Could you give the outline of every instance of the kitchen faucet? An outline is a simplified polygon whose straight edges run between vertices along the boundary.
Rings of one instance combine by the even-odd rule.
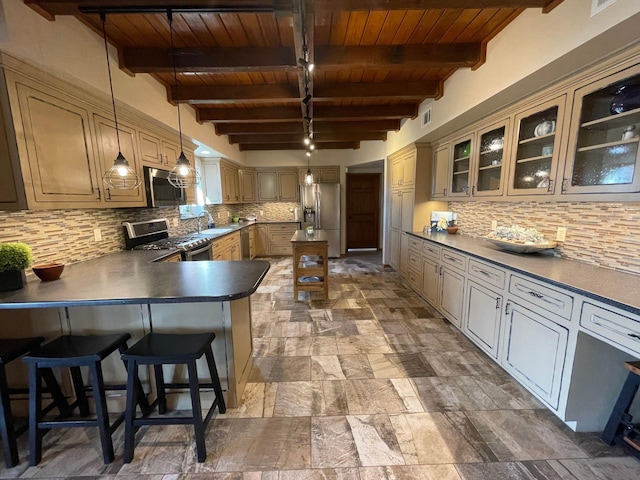
[[[197,232],[201,234],[201,227],[200,220],[204,215],[208,216],[208,227],[213,228],[215,227],[215,223],[212,216],[211,215],[208,211],[204,210],[198,214],[198,215],[196,219],[197,227]]]

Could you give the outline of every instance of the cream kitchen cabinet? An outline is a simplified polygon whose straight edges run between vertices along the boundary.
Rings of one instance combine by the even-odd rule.
[[[135,129],[119,122],[117,132],[113,121],[98,115],[94,115],[94,125],[96,133],[96,142],[97,152],[101,167],[101,171],[105,172],[112,167],[114,161],[120,150],[129,163],[130,167],[138,172],[142,171],[138,155]],[[125,202],[130,202],[132,206],[141,206],[146,204],[144,186],[142,183],[138,188],[131,190],[112,189],[104,185],[104,191],[105,201],[117,203],[121,205]],[[118,135],[120,146],[118,146]]]
[[[434,153],[433,168],[433,185],[431,191],[431,198],[446,198],[447,196],[449,177],[450,151],[450,146],[447,142],[447,144],[437,147]]]
[[[474,281],[468,281],[466,288],[466,297],[464,309],[464,313],[463,332],[482,349],[488,354],[495,359],[498,357],[499,340],[501,329],[503,295],[488,288]]]
[[[271,171],[257,170],[257,190],[259,202],[277,201],[286,202],[295,202],[299,200],[299,192],[298,175],[297,171],[289,170],[275,170]]]
[[[416,156],[414,151],[410,150],[403,150],[391,156],[390,155],[391,165],[390,164],[391,172],[391,188],[402,187],[410,187],[415,184],[416,162]]]
[[[252,260],[256,257],[256,226],[252,224],[249,228],[249,259]]]
[[[505,327],[503,331],[503,344],[501,356],[501,365],[523,384],[554,409],[558,408],[564,366],[568,340],[568,329],[528,309],[513,301],[508,301],[505,308],[506,318]]]
[[[255,227],[255,255],[259,257],[260,256],[265,256],[269,254],[269,233],[268,224],[256,224]]]
[[[404,274],[406,273],[406,262],[408,251],[408,240],[403,232],[411,231],[413,226],[413,217],[414,189],[400,189],[391,191],[391,204],[389,225],[390,227],[390,255],[389,262],[392,267]]]
[[[223,160],[220,164],[220,168],[222,192],[222,203],[237,203],[240,201],[239,180],[239,171],[238,167],[229,162]]]
[[[340,183],[340,166],[320,166],[318,167],[312,167],[310,168],[312,175],[314,179],[314,183]],[[299,180],[300,184],[303,184],[306,176],[307,168],[299,168]]]
[[[239,178],[238,167],[229,162],[219,158],[207,158],[202,161],[201,166],[201,186],[203,193],[205,204],[227,204],[238,203],[240,198],[239,189]]]
[[[140,145],[140,153],[143,165],[153,167],[169,170],[173,168],[180,153],[180,148],[178,143],[162,139],[158,136],[142,130],[138,132]],[[186,150],[184,155],[187,155]]]
[[[637,172],[640,158],[640,108],[638,108],[637,99],[640,82],[640,65],[627,70],[602,78],[575,91],[569,143],[569,155],[563,178],[562,193],[572,194],[599,193],[623,193],[640,191],[640,176]]]
[[[562,148],[562,128],[565,124],[565,117],[566,95],[517,113],[515,117],[515,123],[517,130],[513,133],[511,150],[514,154],[511,162],[507,194],[512,196],[521,195],[551,195],[555,192]]]
[[[241,260],[240,243],[240,233],[236,231],[223,236],[217,239],[212,242],[211,249],[213,260]]]
[[[464,197],[469,196],[471,181],[471,156],[474,145],[474,134],[468,134],[456,139],[451,142],[451,168],[446,170],[450,176],[450,180],[448,188],[448,197]]]
[[[242,202],[255,202],[257,197],[256,192],[256,173],[254,169],[248,169],[239,169],[239,178],[240,198]]]
[[[464,287],[465,278],[464,275],[454,269],[441,264],[439,271],[440,278],[439,283],[439,287],[438,302],[437,306],[449,321],[459,328],[462,326]]]
[[[256,256],[263,256],[268,255],[273,256],[288,255],[292,255],[291,239],[294,233],[300,228],[300,224],[296,222],[285,222],[283,223],[261,224],[256,224],[256,235],[255,239],[256,245]]]

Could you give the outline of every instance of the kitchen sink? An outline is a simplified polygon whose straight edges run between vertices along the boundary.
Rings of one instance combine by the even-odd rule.
[[[229,232],[235,229],[231,227],[225,227],[223,228],[214,228],[203,230],[199,233],[204,234],[221,234]]]

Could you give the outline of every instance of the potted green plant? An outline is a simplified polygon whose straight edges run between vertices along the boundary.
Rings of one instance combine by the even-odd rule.
[[[0,291],[6,291],[17,290],[21,288],[25,285],[26,281],[25,269],[31,265],[32,259],[32,253],[31,249],[27,244],[20,242],[8,242],[6,243],[0,243]]]

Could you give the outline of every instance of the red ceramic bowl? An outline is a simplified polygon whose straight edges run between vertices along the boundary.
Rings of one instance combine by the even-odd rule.
[[[47,264],[34,265],[32,268],[33,272],[43,281],[51,281],[56,280],[60,277],[62,273],[64,268],[64,264],[58,263],[51,263]]]

